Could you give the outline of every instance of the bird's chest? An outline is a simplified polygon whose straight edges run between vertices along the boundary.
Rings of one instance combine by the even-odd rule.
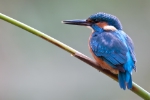
[[[94,53],[91,47],[91,42],[90,44],[91,40],[93,33],[92,33],[89,38],[88,45],[90,51],[92,55],[98,64],[104,69],[106,69],[115,74],[118,74],[120,72],[118,70],[113,68],[108,64],[100,57],[97,57]]]

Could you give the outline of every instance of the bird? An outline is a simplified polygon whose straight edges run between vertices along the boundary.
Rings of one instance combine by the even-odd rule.
[[[135,54],[134,45],[132,40],[123,30],[122,24],[121,23],[119,19],[115,16],[114,15],[102,12],[98,12],[89,16],[87,19],[82,19],[68,20],[64,20],[63,22],[64,24],[75,25],[86,26],[91,28],[92,30],[92,32],[89,38],[89,42],[88,43],[89,49],[96,62],[104,69],[108,70],[114,74],[117,74],[118,76],[118,81],[121,89],[126,90],[128,87],[128,89],[132,89],[132,71],[135,70],[136,72],[136,68],[135,63],[137,62]]]

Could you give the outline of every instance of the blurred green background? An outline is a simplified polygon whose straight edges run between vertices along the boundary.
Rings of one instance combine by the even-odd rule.
[[[117,82],[114,81],[105,75],[88,65],[71,56],[70,54],[63,50],[32,34],[6,22],[0,20],[0,100],[110,100],[143,100],[135,94],[128,90],[125,91],[120,88]],[[148,91],[150,91],[150,66],[150,58],[149,54],[150,50],[150,43],[149,45],[150,37],[150,24],[150,0],[81,0],[0,0],[0,12],[5,14],[24,23],[45,33],[76,49],[77,50],[90,57],[92,57],[89,52],[87,43],[91,30],[87,29],[86,27],[72,26],[61,24],[61,20],[74,19],[78,19],[87,18],[92,14],[99,12],[106,12],[117,16],[121,21],[123,25],[125,32],[133,39],[135,46],[136,56],[138,61],[136,65],[137,67],[137,73],[133,72],[133,81],[141,86]]]

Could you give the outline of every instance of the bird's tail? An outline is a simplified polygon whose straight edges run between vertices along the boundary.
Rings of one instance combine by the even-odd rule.
[[[124,89],[125,91],[126,87],[129,89],[133,88],[132,87],[132,78],[131,73],[130,73],[127,71],[123,72],[119,72],[118,77],[120,87]]]

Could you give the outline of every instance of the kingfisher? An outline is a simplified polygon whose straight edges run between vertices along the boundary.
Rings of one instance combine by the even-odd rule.
[[[126,88],[131,89],[132,89],[132,71],[135,70],[136,72],[136,65],[135,67],[136,59],[134,49],[134,45],[132,40],[123,30],[122,24],[121,23],[117,17],[111,14],[106,13],[102,12],[98,12],[98,13],[92,15],[86,19],[82,19],[68,20],[63,21],[64,24],[77,25],[83,26],[87,26],[91,28],[92,30],[92,34],[90,35],[88,45],[89,45],[89,49],[92,55],[98,64],[104,69],[108,70],[114,74],[117,74],[118,76],[118,80],[120,87],[121,88],[125,90]]]

